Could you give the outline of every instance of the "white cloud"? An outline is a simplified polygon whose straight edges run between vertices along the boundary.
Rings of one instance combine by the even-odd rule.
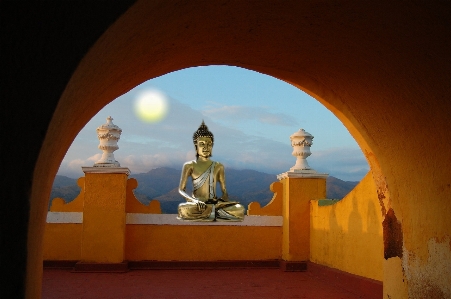
[[[100,160],[102,155],[103,154],[100,153],[96,154],[88,158],[87,161],[91,162],[95,162],[94,163]]]
[[[360,181],[369,170],[369,167],[366,159],[361,151],[355,148],[333,148],[326,150],[316,152],[312,146],[312,154],[308,159],[309,165],[319,171],[328,173],[343,180],[352,181]]]
[[[272,112],[270,108],[266,107],[262,107],[240,106],[236,105],[230,106],[213,103],[213,105],[206,107],[202,112],[202,114],[209,117],[213,119],[217,119],[228,122],[245,121],[257,121],[261,123],[273,125],[286,126],[291,126],[298,127],[298,121],[291,116],[283,113],[278,113]]]
[[[86,161],[81,159],[76,159],[71,161],[70,161],[65,164],[67,164],[67,168],[71,169],[75,169],[82,166],[86,164]],[[64,164],[64,161],[63,162]]]

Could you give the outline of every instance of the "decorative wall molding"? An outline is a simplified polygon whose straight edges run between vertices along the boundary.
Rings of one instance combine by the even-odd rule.
[[[76,224],[83,223],[83,213],[81,212],[48,212],[47,214],[47,218],[46,222],[49,223],[57,223],[61,224],[68,223],[74,223]]]
[[[117,173],[118,174],[123,173],[127,175],[128,175],[131,173],[128,167],[111,167],[107,166],[103,167],[101,166],[97,166],[95,167],[82,167],[82,171],[85,173],[108,173],[113,174]]]
[[[245,216],[244,221],[240,222],[206,222],[184,221],[177,219],[177,214],[155,214],[133,213],[126,213],[126,224],[135,225],[135,224],[144,225],[178,225],[187,226],[185,225],[196,226],[263,226],[278,227],[282,226],[283,220],[283,216]],[[48,212],[47,217],[47,223],[57,223],[61,224],[68,223],[83,223],[83,212]]]
[[[315,137],[301,128],[290,136],[291,144],[293,148],[292,155],[297,159],[295,165],[288,171],[284,173],[277,175],[277,179],[280,180],[287,178],[327,178],[329,174],[323,173],[319,173],[308,165],[307,159],[311,154],[310,148],[313,144],[313,138]]]

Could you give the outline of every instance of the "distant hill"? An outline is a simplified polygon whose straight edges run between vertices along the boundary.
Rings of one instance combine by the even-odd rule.
[[[53,188],[57,188],[64,187],[72,186],[74,185],[78,187],[76,188],[79,188],[77,184],[77,179],[70,178],[66,176],[58,175],[56,175],[56,176],[53,183]],[[52,190],[53,192],[53,189]]]
[[[357,181],[344,181],[339,179],[332,176],[327,177],[326,186],[326,190],[327,198],[332,199],[341,199],[349,193],[359,182]]]
[[[66,202],[70,202],[77,197],[81,190],[77,183],[77,179],[70,178],[65,176],[56,175],[53,184],[50,196],[50,200],[59,197],[59,198],[63,198]],[[50,201],[49,202],[49,209],[50,207]]]
[[[146,195],[150,200],[165,194],[178,187],[180,178],[181,170],[165,167],[153,169],[146,173],[134,174],[130,176],[138,181],[138,186],[135,190],[135,194],[138,193]]]
[[[146,173],[134,174],[130,176],[138,181],[138,186],[134,191],[135,195],[139,201],[146,205],[153,199],[160,201],[163,213],[177,213],[177,205],[184,200],[178,193],[178,187],[180,178],[181,170],[165,167],[153,169]],[[239,201],[246,207],[250,202],[257,201],[263,206],[267,204],[272,198],[274,194],[268,189],[271,183],[277,181],[276,175],[269,174],[251,170],[239,170],[228,168],[225,171],[226,175],[227,189],[231,200]],[[77,180],[63,176],[57,175],[52,188],[51,198],[59,197],[63,198],[68,202],[72,201],[79,194],[80,190],[76,183]],[[358,182],[353,182],[343,181],[334,177],[329,176],[327,180],[327,198],[341,199],[355,187]],[[187,193],[191,194],[191,190],[188,186]]]

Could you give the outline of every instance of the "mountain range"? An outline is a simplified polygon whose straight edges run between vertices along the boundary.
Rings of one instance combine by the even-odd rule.
[[[162,212],[174,214],[177,213],[177,205],[184,200],[178,192],[178,187],[180,178],[181,170],[165,167],[153,169],[146,173],[135,174],[130,176],[138,181],[138,186],[134,191],[135,195],[139,201],[146,205],[152,200],[159,200],[161,205]],[[276,175],[246,169],[240,170],[225,168],[227,188],[230,200],[238,201],[246,207],[250,202],[257,201],[263,206],[267,204],[272,198],[274,194],[268,189],[271,183],[277,181]],[[65,176],[57,175],[54,181],[50,198],[61,197],[67,202],[72,201],[79,194],[80,189],[76,183],[77,180]],[[344,181],[334,177],[329,176],[326,183],[327,193],[327,198],[341,199],[355,187],[358,182],[348,181]],[[192,192],[188,186],[187,193],[189,194]]]

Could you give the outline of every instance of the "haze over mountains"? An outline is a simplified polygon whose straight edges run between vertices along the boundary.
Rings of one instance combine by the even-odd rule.
[[[163,213],[168,213],[173,214],[177,213],[177,205],[184,200],[178,193],[178,187],[181,173],[181,169],[177,169],[164,167],[153,169],[146,173],[135,174],[130,176],[138,181],[138,186],[134,191],[135,195],[142,203],[146,205],[153,199],[160,201]],[[257,201],[263,206],[267,204],[272,198],[274,194],[268,189],[271,183],[277,181],[276,175],[264,173],[252,170],[238,170],[230,168],[225,168],[227,188],[230,199],[238,201],[246,207],[250,202]],[[76,182],[77,180],[65,176],[57,175],[55,178],[50,198],[61,197],[67,202],[72,201],[79,194],[80,190]],[[327,181],[327,198],[341,199],[355,187],[358,182],[343,181],[330,175]],[[192,193],[188,186],[188,194]]]

